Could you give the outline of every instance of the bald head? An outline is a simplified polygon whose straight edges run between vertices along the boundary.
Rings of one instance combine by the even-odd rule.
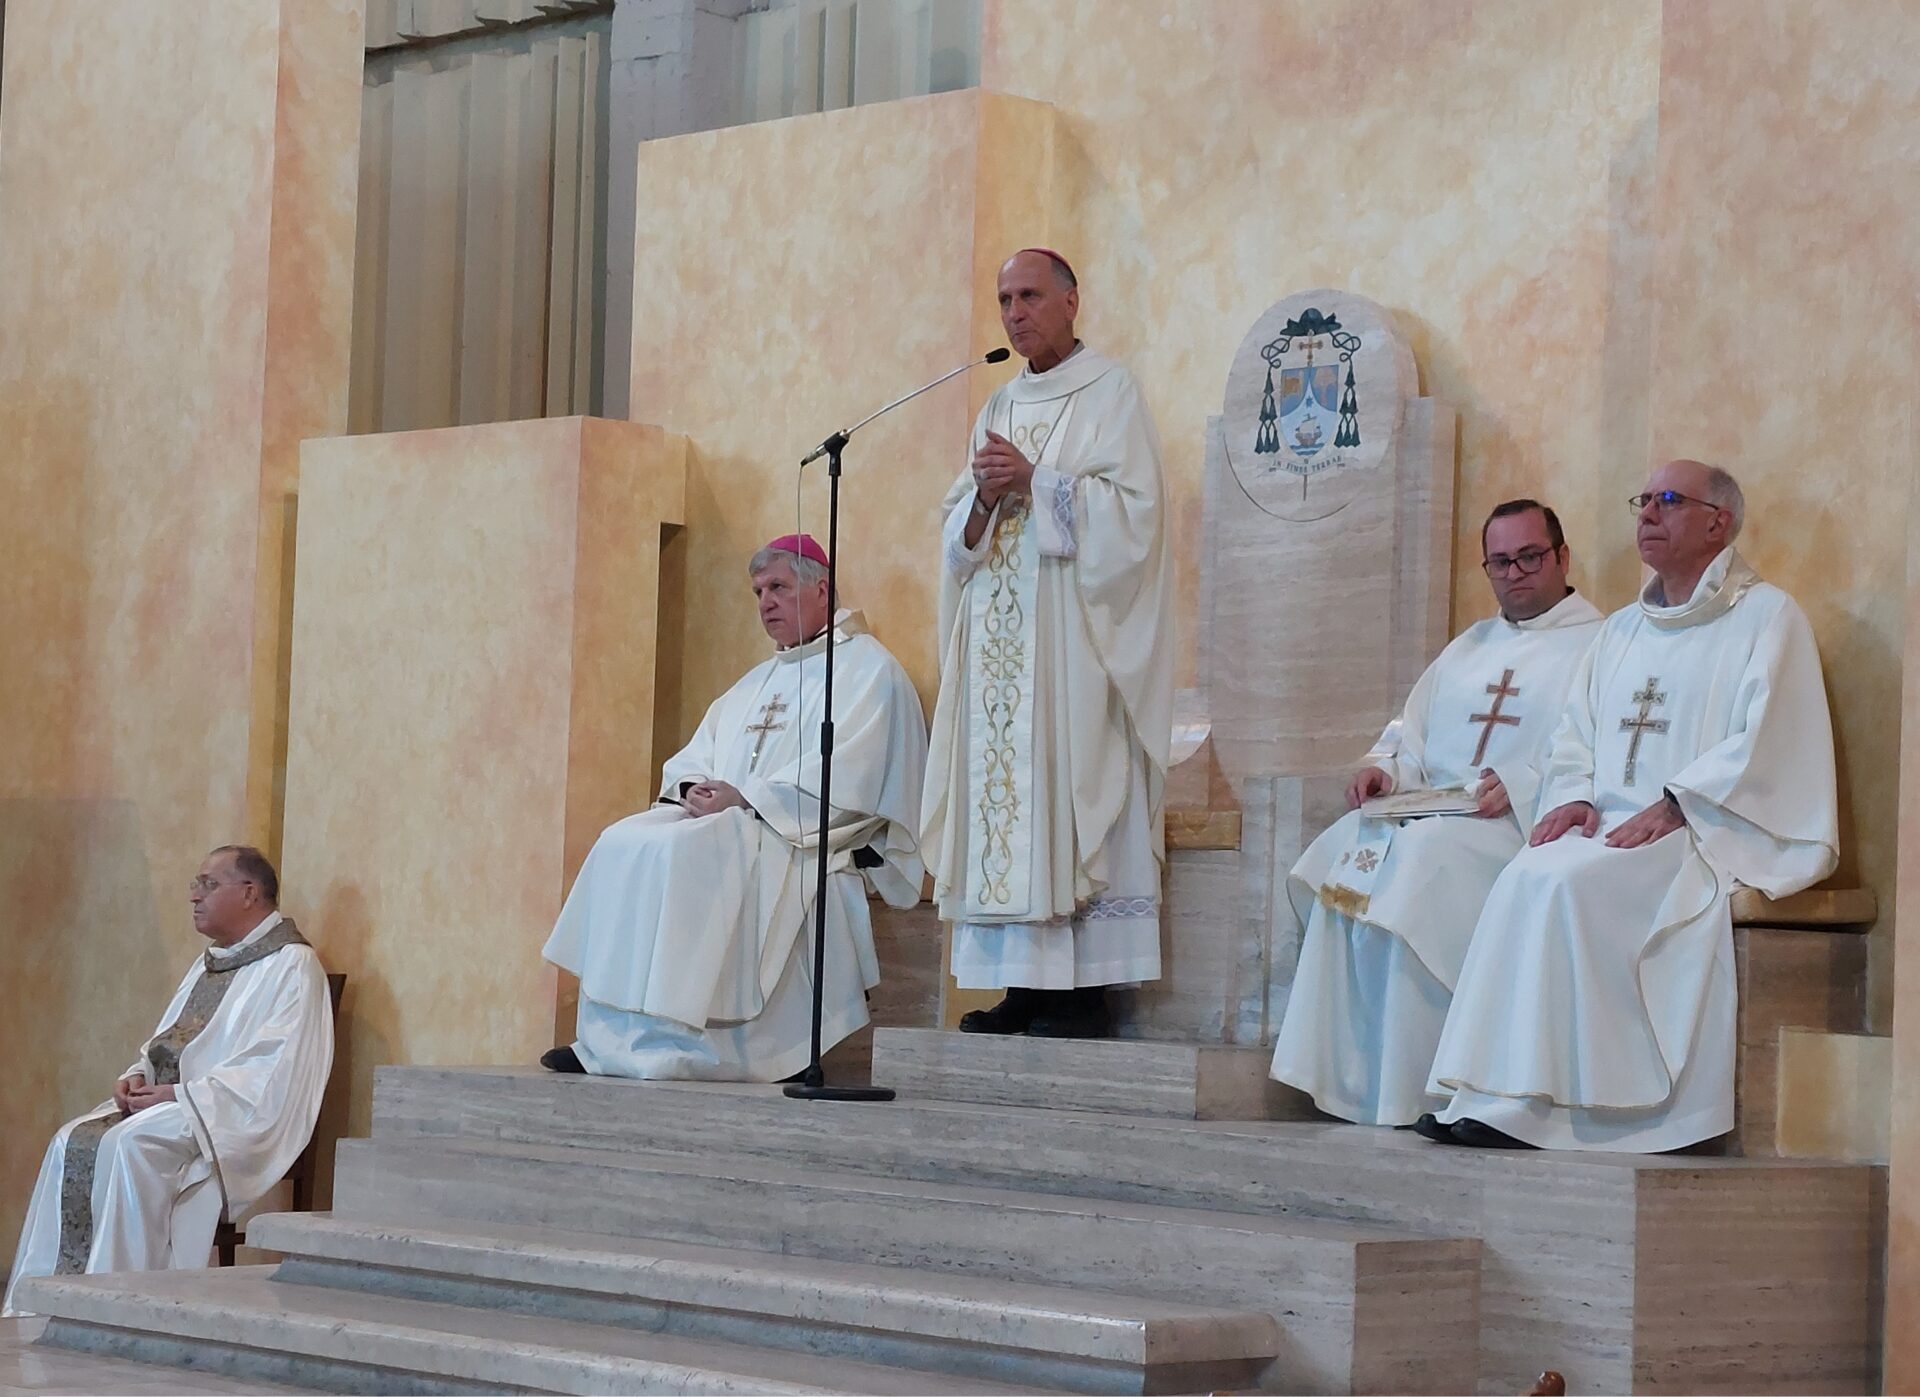
[[[1744,520],[1744,498],[1735,477],[1719,467],[1690,458],[1676,458],[1657,468],[1649,478],[1637,520],[1637,543],[1642,559],[1667,582],[1685,588],[1686,595],[1710,562],[1736,539]],[[1677,602],[1685,597],[1669,584],[1664,593]]]
[[[996,286],[1003,325],[1013,350],[1027,360],[1032,372],[1043,373],[1060,363],[1078,343],[1073,329],[1079,306],[1078,292],[1071,273],[1053,258],[1031,248],[1015,254],[1002,265]]]
[[[1732,518],[1726,542],[1730,543],[1737,539],[1744,521],[1744,493],[1733,475],[1720,467],[1690,458],[1675,458],[1657,471],[1649,483],[1649,490],[1670,489],[1708,503],[1731,514]],[[1653,480],[1662,480],[1662,484],[1654,485]]]
[[[1038,270],[1048,272],[1063,291],[1077,289],[1077,278],[1067,263],[1038,249],[1024,249],[1008,259],[1002,266],[1003,274],[1017,265],[1029,272]]]

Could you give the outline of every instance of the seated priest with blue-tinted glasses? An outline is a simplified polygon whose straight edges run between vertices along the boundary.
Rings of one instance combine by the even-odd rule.
[[[279,1181],[307,1144],[318,1115],[333,1056],[333,1021],[328,985],[318,957],[292,922],[277,911],[278,878],[269,860],[250,846],[224,846],[209,853],[189,887],[193,926],[209,943],[185,975],[151,1039],[113,1086],[110,1100],[61,1128],[47,1150],[14,1263],[3,1313],[16,1316],[21,1282],[46,1275],[205,1267],[221,1217],[237,1217]]]

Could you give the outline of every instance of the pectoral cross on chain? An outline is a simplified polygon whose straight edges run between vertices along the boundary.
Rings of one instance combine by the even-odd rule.
[[[747,725],[746,731],[757,734],[755,744],[750,756],[749,771],[756,769],[766,738],[771,731],[784,730],[786,723],[773,721],[775,715],[786,712],[789,705],[781,698],[776,696],[769,699],[763,708],[760,723]]]
[[[1486,692],[1494,697],[1489,712],[1470,715],[1468,722],[1484,724],[1475,752],[1470,764],[1476,773],[1480,768],[1495,726],[1518,726],[1521,720],[1518,716],[1502,713],[1504,698],[1518,696],[1520,689],[1510,686],[1516,672],[1508,667],[1497,684],[1485,685]]]
[[[1656,689],[1657,677],[1649,676],[1644,688],[1632,695],[1632,701],[1640,705],[1639,714],[1635,717],[1621,718],[1620,730],[1632,733],[1624,770],[1624,784],[1632,787],[1635,783],[1638,750],[1643,737],[1648,733],[1665,733],[1669,727],[1668,719],[1652,719],[1649,715],[1653,706],[1666,703],[1667,696]]]

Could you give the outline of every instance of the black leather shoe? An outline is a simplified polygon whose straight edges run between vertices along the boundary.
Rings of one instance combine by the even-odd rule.
[[[1448,1125],[1440,1123],[1434,1113],[1429,1112],[1421,1114],[1410,1128],[1429,1141],[1450,1145],[1458,1143]]]
[[[1025,988],[1010,987],[1000,1003],[988,1009],[970,1011],[961,1017],[958,1027],[961,1032],[982,1034],[1015,1035],[1027,1033],[1031,1022],[1041,1002],[1038,992]]]
[[[549,1050],[540,1057],[540,1065],[550,1071],[566,1074],[585,1074],[586,1070],[571,1045],[562,1045]]]
[[[1027,1030],[1029,1037],[1103,1039],[1112,1037],[1112,1023],[1104,986],[1092,986],[1069,991],[1052,992],[1038,1011],[1034,1014]]]
[[[1512,1149],[1533,1149],[1537,1147],[1469,1117],[1452,1123],[1450,1130],[1454,1143],[1477,1148]]]

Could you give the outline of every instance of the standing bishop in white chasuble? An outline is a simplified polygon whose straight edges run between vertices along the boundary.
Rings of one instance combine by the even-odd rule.
[[[1655,572],[1637,602],[1611,615],[1573,680],[1566,714],[1556,734],[1539,803],[1547,813],[1486,898],[1434,1062],[1432,1090],[1452,1094],[1448,1106],[1416,1128],[1451,1143],[1649,1152],[1677,1149],[1733,1128],[1737,997],[1729,897],[1739,883],[1782,897],[1828,876],[1837,861],[1837,810],[1833,740],[1819,657],[1807,618],[1789,595],[1761,580],[1732,547],[1745,511],[1739,486],[1725,471],[1685,459],[1664,464],[1636,499],[1639,554]]]
[[[1080,298],[1072,270],[1058,253],[1029,248],[1005,262],[997,279],[1002,322],[1026,369],[987,399],[972,433],[972,460],[945,500],[940,622],[941,686],[934,721],[921,832],[941,916],[953,925],[952,973],[960,987],[1006,989],[1001,1004],[962,1016],[962,1031],[1099,1037],[1111,1032],[1103,987],[1159,977],[1164,782],[1172,737],[1172,574],[1159,444],[1141,389],[1124,366],[1083,346],[1073,332]]]
[[[1449,644],[1416,683],[1404,709],[1348,788],[1350,812],[1316,838],[1291,871],[1286,890],[1303,927],[1302,950],[1273,1057],[1272,1076],[1309,1093],[1321,1110],[1364,1124],[1407,1125],[1446,1103],[1426,1088],[1451,996],[1483,902],[1499,874],[1531,831],[1547,748],[1561,717],[1571,676],[1600,627],[1601,615],[1566,582],[1570,558],[1556,514],[1534,500],[1520,499],[1497,506],[1483,526],[1483,562],[1501,612],[1472,626]],[[1450,793],[1458,813],[1369,816],[1361,805],[1390,794],[1409,804]]]
[[[576,1041],[542,1056],[552,1070],[641,1078],[776,1081],[800,1072],[810,1061],[825,641],[829,610],[826,553],[810,535],[774,539],[748,568],[763,627],[779,649],[712,704],[689,744],[665,764],[660,802],[605,829],[586,858],[542,954],[581,981]],[[832,811],[830,820],[822,1051],[868,1023],[866,994],[880,979],[867,898],[869,886],[893,907],[910,908],[920,900],[923,874],[916,833],[927,734],[919,698],[901,665],[851,611],[836,618]]]
[[[9,1317],[32,1311],[29,1279],[47,1275],[205,1268],[222,1216],[235,1219],[282,1180],[310,1140],[331,1070],[334,1044],[332,1010],[326,976],[313,949],[277,908],[278,878],[269,860],[251,846],[223,846],[208,855],[189,888],[194,927],[209,943],[179,984],[151,1039],[113,1085],[111,1099],[61,1128],[44,1154],[1,1311]]]

